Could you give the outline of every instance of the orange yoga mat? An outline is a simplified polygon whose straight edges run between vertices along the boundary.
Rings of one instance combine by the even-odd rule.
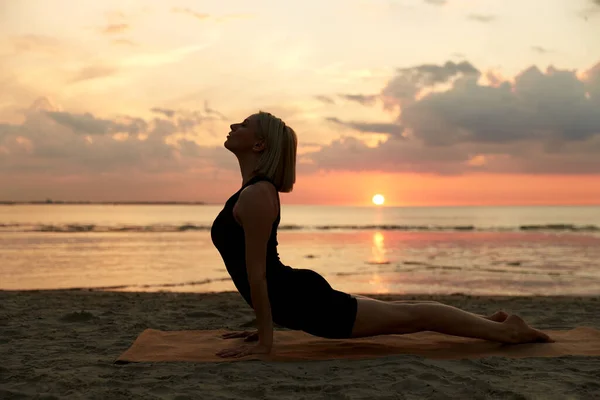
[[[344,359],[367,359],[399,354],[414,355],[437,359],[456,359],[479,358],[494,356],[517,358],[532,357],[554,357],[571,355],[590,356],[600,356],[600,330],[587,327],[578,327],[574,329],[558,331],[545,331],[556,342],[509,345],[481,340],[456,337],[430,332],[401,335],[390,335],[353,339],[325,339],[313,336],[300,331],[275,330],[273,352],[269,355],[252,355],[240,358],[223,358],[216,355],[219,350],[246,343],[241,339],[224,339],[220,336],[231,331],[223,330],[205,330],[165,331],[146,329],[139,335],[130,348],[117,359],[115,363],[140,362],[180,361],[199,362],[226,362],[256,359],[267,361],[298,361]]]

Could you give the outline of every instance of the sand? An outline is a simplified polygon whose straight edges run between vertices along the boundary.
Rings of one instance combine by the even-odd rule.
[[[215,363],[148,363],[116,365],[112,362],[147,328],[166,330],[202,329],[245,329],[254,325],[253,313],[237,293],[192,294],[188,293],[142,293],[67,291],[36,291],[0,292],[0,399],[42,398],[97,399],[397,399],[489,399],[600,399],[600,357],[573,357],[510,359],[497,357],[457,361],[433,360],[415,356],[393,356],[361,361],[341,360],[280,363],[251,362]],[[543,329],[569,329],[581,325],[600,328],[600,298],[546,297],[483,297],[457,295],[453,296],[372,296],[390,300],[436,300],[479,313],[490,313],[499,309],[518,313],[534,326]]]

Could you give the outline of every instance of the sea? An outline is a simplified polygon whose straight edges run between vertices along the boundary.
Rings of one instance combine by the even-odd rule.
[[[358,294],[410,294],[531,295],[600,295],[600,206],[404,207],[349,207],[282,204],[278,252],[283,263],[296,268],[311,269],[323,275],[335,289]],[[210,237],[210,227],[223,205],[55,204],[10,204],[0,206],[0,290],[62,289],[89,289],[119,291],[215,292],[236,290]]]

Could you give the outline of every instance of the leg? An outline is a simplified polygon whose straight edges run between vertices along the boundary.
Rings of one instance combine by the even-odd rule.
[[[450,335],[496,341],[504,343],[520,343],[544,341],[549,341],[549,337],[543,333],[530,327],[520,318],[514,315],[509,317],[503,322],[497,322],[485,319],[473,314],[447,305],[422,303],[418,304],[410,304],[394,303],[365,298],[357,298],[358,308],[355,322],[352,332],[352,337],[362,337],[386,334],[404,334],[425,331],[433,331]]]
[[[509,315],[505,312],[500,310],[491,315],[487,316],[475,314],[482,318],[497,322],[503,322],[507,319]],[[414,303],[423,304],[443,304],[436,301],[427,301],[405,300],[398,300],[396,301],[391,301],[388,303],[399,304],[416,304]],[[360,295],[352,294],[352,296],[358,299],[363,298],[361,299],[366,299],[375,300],[375,299],[365,296]]]

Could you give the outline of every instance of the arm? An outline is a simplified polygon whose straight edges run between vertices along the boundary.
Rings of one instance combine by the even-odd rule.
[[[271,350],[273,340],[273,325],[270,302],[268,295],[266,275],[266,263],[267,245],[271,232],[273,223],[277,214],[277,206],[272,193],[274,189],[260,182],[245,189],[240,195],[236,208],[236,213],[243,227],[245,236],[245,251],[246,265],[251,292],[252,302],[257,319],[259,343]]]

